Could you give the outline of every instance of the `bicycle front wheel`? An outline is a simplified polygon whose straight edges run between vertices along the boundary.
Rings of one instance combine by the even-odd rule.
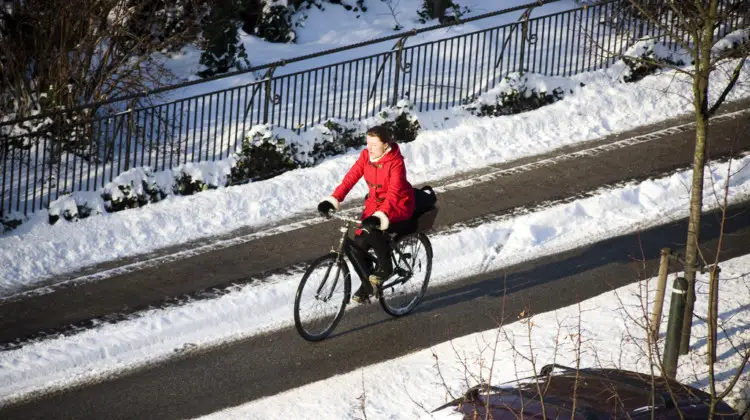
[[[396,261],[394,268],[395,278],[389,279],[382,287],[379,301],[385,312],[393,316],[402,316],[412,311],[421,300],[426,292],[431,273],[433,252],[427,236],[422,233],[415,233],[399,238],[394,245],[394,254]]]
[[[301,279],[295,298],[294,309],[295,326],[299,334],[308,341],[319,341],[325,338],[333,331],[343,315],[345,307],[350,295],[351,282],[349,269],[343,260],[339,261],[337,253],[331,253],[312,262]]]

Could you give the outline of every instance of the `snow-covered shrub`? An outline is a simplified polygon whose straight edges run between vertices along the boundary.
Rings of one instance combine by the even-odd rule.
[[[261,124],[253,127],[242,143],[242,150],[234,156],[236,163],[231,170],[231,183],[236,184],[259,180],[267,179],[298,167],[294,157],[294,148],[286,143],[286,139],[272,133],[271,124]]]
[[[205,78],[235,70],[241,70],[249,66],[249,62],[246,50],[239,36],[239,23],[241,13],[237,13],[233,3],[218,2],[212,6],[209,15],[201,22],[201,34],[198,44],[202,51],[199,62],[204,68],[196,73],[200,77]]]
[[[441,24],[450,23],[460,19],[471,11],[468,7],[459,5],[451,0],[423,0],[421,8],[417,12],[419,22],[423,24],[432,19],[438,18]]]
[[[338,119],[328,119],[321,125],[312,127],[304,133],[300,135],[293,131],[280,129],[274,131],[289,139],[288,148],[281,151],[284,156],[291,154],[293,162],[300,168],[313,166],[330,157],[343,154],[353,149],[358,149],[364,147],[366,143],[366,132],[369,127],[376,125],[383,125],[389,128],[398,142],[405,143],[413,141],[421,129],[418,119],[413,113],[414,107],[412,103],[407,100],[402,100],[394,107],[387,107],[375,116],[363,121],[345,121]],[[266,138],[270,137],[271,125],[261,126]]]
[[[106,211],[111,212],[115,212],[130,208],[139,207],[153,202],[157,202],[166,197],[168,193],[157,181],[152,172],[149,168],[142,167],[138,167],[129,170],[121,174],[111,182],[105,185],[102,194]]]
[[[236,157],[231,155],[228,159],[219,161],[213,161],[189,163],[179,166],[173,170],[174,180],[173,190],[174,194],[183,195],[190,195],[205,190],[228,186],[230,182],[231,172],[236,163]]]
[[[559,77],[548,77],[530,73],[523,74],[517,73],[511,73],[496,87],[477,98],[465,99],[463,107],[472,114],[480,117],[489,116],[500,116],[517,114],[540,108],[563,99],[566,93],[574,93],[575,89],[582,85],[568,79]]]
[[[23,214],[17,213],[19,214],[14,213],[6,216],[0,210],[0,233],[2,233],[13,230],[22,224],[24,220]]]
[[[673,52],[668,45],[652,40],[638,41],[624,53],[622,59],[613,65],[611,69],[616,72],[619,79],[626,83],[636,82],[649,75],[655,74],[666,65],[677,66],[683,66],[692,61],[689,54],[685,51],[679,50]],[[623,69],[623,64],[627,67]]]
[[[750,47],[750,29],[740,29],[730,33],[716,43],[712,48],[712,55],[728,58],[743,58]]]
[[[301,154],[297,156],[297,160],[301,163],[301,166],[312,166],[329,157],[346,153],[348,150],[363,147],[366,143],[364,130],[360,124],[354,124],[336,120],[329,119],[324,123],[320,139],[316,135],[311,151],[306,154]]]
[[[292,43],[296,38],[296,34],[292,27],[292,14],[286,4],[286,0],[265,0],[265,4],[256,24],[253,29],[253,34],[270,42],[279,43]]]
[[[183,195],[193,195],[194,193],[204,191],[210,187],[201,180],[193,179],[189,174],[185,173],[180,173],[175,179],[174,186],[174,190],[176,194]]]
[[[92,215],[98,215],[106,212],[103,198],[97,193],[93,191],[83,191],[62,195],[50,203],[48,210],[48,219],[50,224],[54,224],[61,219],[72,222],[87,218]]]
[[[74,199],[69,195],[65,195],[60,197],[51,203],[49,207],[49,223],[54,224],[59,220],[61,216],[68,221],[78,220],[78,206]]]
[[[414,108],[413,103],[405,99],[400,99],[396,106],[387,108],[380,112],[379,117],[383,120],[381,124],[389,128],[396,142],[407,143],[415,140],[421,128],[418,118],[413,114]]]

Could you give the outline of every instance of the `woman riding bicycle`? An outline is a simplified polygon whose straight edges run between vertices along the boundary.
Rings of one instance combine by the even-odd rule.
[[[415,198],[413,188],[407,179],[404,159],[397,144],[393,139],[388,128],[381,126],[376,126],[369,129],[366,134],[367,145],[331,196],[327,198],[318,205],[318,211],[323,217],[328,217],[331,210],[339,210],[341,203],[363,175],[369,189],[361,219],[361,228],[365,230],[358,229],[354,240],[355,246],[353,257],[369,277],[353,295],[352,300],[359,303],[368,300],[374,291],[374,287],[378,287],[392,274],[391,251],[384,234],[385,230],[398,231],[401,225],[405,225],[413,215],[415,208]],[[365,255],[371,247],[377,256],[377,267],[373,272],[369,273]]]

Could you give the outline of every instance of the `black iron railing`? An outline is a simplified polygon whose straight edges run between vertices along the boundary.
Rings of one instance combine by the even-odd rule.
[[[646,34],[664,41],[675,38],[675,28],[662,29],[631,14],[614,14],[621,2],[616,0],[533,18],[529,16],[536,6],[554,1],[536,3],[476,17],[471,20],[522,10],[524,14],[517,22],[431,42],[407,46],[410,37],[434,28],[412,31],[360,44],[355,47],[391,40],[396,41],[390,51],[282,75],[274,75],[287,64],[322,55],[316,54],[250,69],[266,71],[261,80],[241,86],[145,107],[135,106],[145,95],[163,93],[165,89],[0,124],[0,158],[3,168],[0,214],[28,213],[48,207],[49,203],[65,193],[97,190],[123,172],[135,167],[150,167],[154,172],[177,167],[186,163],[224,159],[237,150],[251,127],[263,123],[298,132],[330,119],[359,120],[372,116],[402,99],[409,99],[419,111],[447,109],[473,100],[499,83],[511,72],[529,72],[552,76],[568,76],[609,66],[623,50]],[[739,12],[726,29],[744,25],[747,15]],[[172,88],[184,88],[198,82],[189,82]],[[678,33],[680,39],[689,39],[688,34]],[[327,52],[334,53],[354,46]]]

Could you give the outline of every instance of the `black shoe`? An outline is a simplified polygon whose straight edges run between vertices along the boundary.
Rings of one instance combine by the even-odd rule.
[[[372,294],[372,290],[368,287],[363,284],[353,295],[351,301],[358,303],[370,303],[370,297]]]

